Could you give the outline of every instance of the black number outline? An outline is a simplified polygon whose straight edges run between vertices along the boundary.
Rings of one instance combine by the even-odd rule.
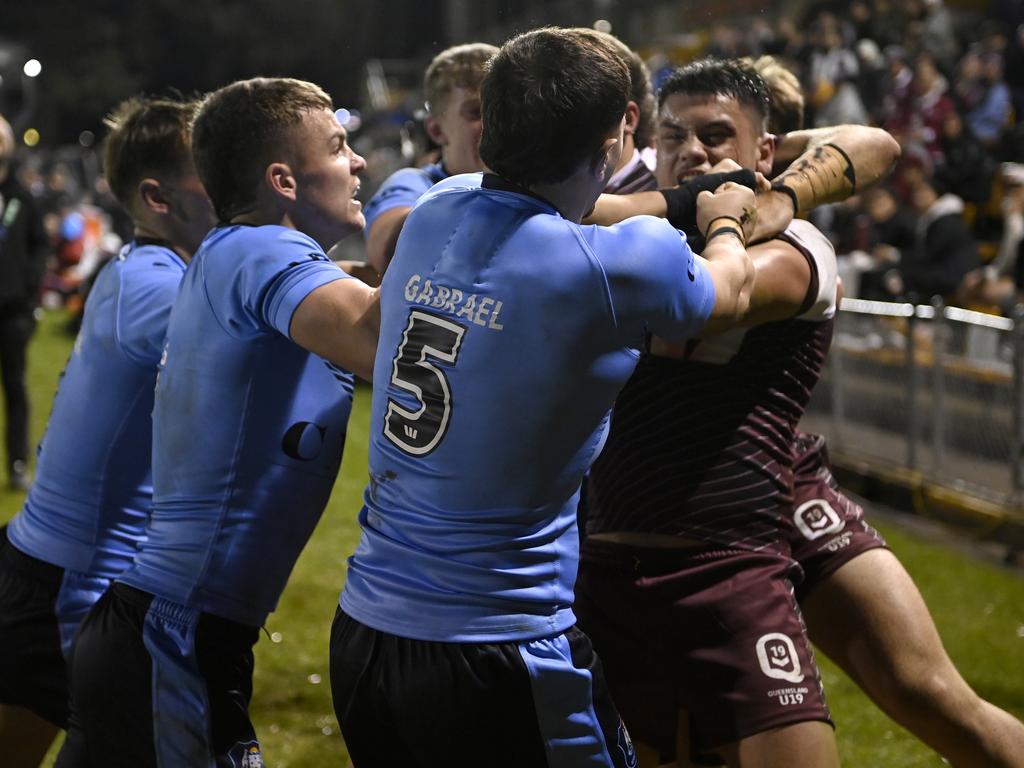
[[[412,394],[421,406],[415,411],[410,411],[389,398],[383,429],[384,435],[402,451],[414,456],[424,456],[436,449],[446,433],[450,422],[452,409],[452,398],[448,379],[443,370],[435,365],[428,357],[452,365],[456,362],[467,328],[443,317],[414,308],[410,313],[401,342],[392,361],[391,384]],[[410,377],[402,378],[399,372],[399,365],[425,369],[423,376],[432,375],[439,383],[442,396],[440,416],[437,420],[438,426],[430,440],[424,446],[408,443],[402,433],[413,424],[421,425],[428,407],[423,395],[423,389]],[[417,346],[409,347],[410,337],[415,330],[431,332],[430,326],[424,327],[423,322],[454,335],[454,340],[447,350],[431,343],[436,338],[427,338]],[[402,430],[392,428],[393,424]]]

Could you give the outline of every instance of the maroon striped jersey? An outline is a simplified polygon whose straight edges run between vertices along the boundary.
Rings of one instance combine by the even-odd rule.
[[[606,445],[591,470],[586,496],[586,534],[624,531],[676,535],[726,548],[788,550],[779,520],[792,506],[793,459],[792,449],[796,428],[819,377],[831,340],[836,298],[836,260],[831,243],[808,222],[795,220],[781,236],[808,258],[812,275],[803,307],[793,318],[684,343],[680,358],[644,354],[616,402]]]
[[[624,166],[615,173],[606,186],[604,192],[610,194],[618,194],[622,195],[657,189],[657,183],[654,175],[644,162],[639,150],[634,150],[634,155]]]

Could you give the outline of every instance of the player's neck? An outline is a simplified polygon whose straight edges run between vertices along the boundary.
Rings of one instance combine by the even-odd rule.
[[[192,252],[188,249],[176,243],[169,233],[164,231],[160,228],[151,226],[136,220],[133,233],[133,238],[136,242],[141,241],[147,241],[161,244],[162,246],[171,250],[176,254],[187,264],[191,260]]]
[[[604,186],[604,180],[595,177],[582,167],[567,179],[558,182],[534,184],[529,186],[530,191],[550,202],[564,218],[578,224],[592,209]]]

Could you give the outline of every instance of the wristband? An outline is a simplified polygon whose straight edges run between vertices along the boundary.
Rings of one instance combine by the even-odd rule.
[[[742,231],[734,227],[728,226],[723,226],[715,229],[705,236],[705,246],[711,242],[711,240],[720,235],[729,234],[735,235],[739,240],[741,244],[745,246],[745,239],[743,236]]]
[[[677,187],[657,190],[664,196],[666,203],[666,218],[672,225],[686,233],[690,237],[700,234],[696,219],[696,203],[699,193],[706,190],[712,192],[724,183],[731,181],[757,191],[756,176],[753,171],[747,170],[737,171],[705,174]]]
[[[742,232],[743,227],[743,223],[740,218],[730,215],[718,215],[711,219],[708,226],[707,231],[710,231],[715,222],[721,220],[728,220],[736,223],[738,229]]]
[[[796,192],[791,188],[782,182],[777,181],[772,183],[771,187],[772,191],[781,192],[789,197],[793,206],[793,212],[794,218],[799,212],[799,200]]]

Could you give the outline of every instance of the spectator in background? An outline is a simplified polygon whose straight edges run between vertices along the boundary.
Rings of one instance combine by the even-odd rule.
[[[1000,54],[992,52],[983,54],[980,58],[980,83],[981,87],[980,100],[966,113],[966,121],[972,132],[981,142],[990,147],[997,143],[1009,121],[1011,114],[1012,104],[1010,91],[1003,79],[1003,59]]]
[[[837,233],[837,251],[847,257],[840,257],[840,270],[846,284],[846,295],[865,299],[888,300],[893,298],[885,287],[885,275],[898,266],[904,253],[910,252],[914,246],[915,226],[913,215],[899,203],[892,190],[887,187],[876,187],[859,197],[849,216],[845,217],[845,224]]]
[[[855,53],[844,43],[840,23],[830,14],[823,14],[816,22],[816,50],[811,54],[809,70],[809,88],[814,109],[814,125],[818,127],[842,124],[867,124],[868,115],[856,86],[859,70],[859,64]]]
[[[970,272],[965,281],[965,298],[968,303],[980,304],[995,308],[1008,316],[1024,294],[1024,265],[1021,260],[1021,246],[1024,241],[1024,166],[1014,163],[1005,163],[1002,170],[1004,193],[1001,201],[1002,229],[1001,237],[995,258],[983,268]]]
[[[944,193],[939,183],[926,177],[921,177],[911,190],[911,205],[918,217],[914,247],[910,253],[905,254],[901,260],[898,279],[894,279],[890,287],[894,293],[906,293],[925,303],[937,295],[949,302],[955,302],[959,297],[965,276],[980,265],[976,242],[963,217],[964,206],[962,198],[950,193]]]
[[[898,138],[906,151],[908,144],[914,144],[923,149],[931,163],[939,162],[942,158],[940,134],[942,125],[947,115],[956,109],[948,93],[948,82],[938,69],[935,58],[930,53],[922,52],[915,58],[914,75],[910,100],[897,107],[884,126]]]
[[[921,49],[930,53],[942,69],[950,70],[954,64],[959,50],[954,28],[952,16],[941,0],[924,0],[919,21],[919,35],[918,39]]]
[[[987,202],[991,198],[995,166],[994,160],[965,124],[958,111],[951,111],[945,117],[942,124],[940,136],[942,159],[934,168],[934,177],[943,188],[955,190],[964,201],[979,204]]]
[[[10,124],[0,115],[0,374],[3,384],[5,408],[6,456],[9,486],[13,489],[26,491],[30,482],[27,464],[29,453],[28,437],[29,405],[26,387],[26,350],[35,327],[34,311],[48,250],[48,241],[34,200],[28,190],[20,184],[14,171],[15,137]]]

